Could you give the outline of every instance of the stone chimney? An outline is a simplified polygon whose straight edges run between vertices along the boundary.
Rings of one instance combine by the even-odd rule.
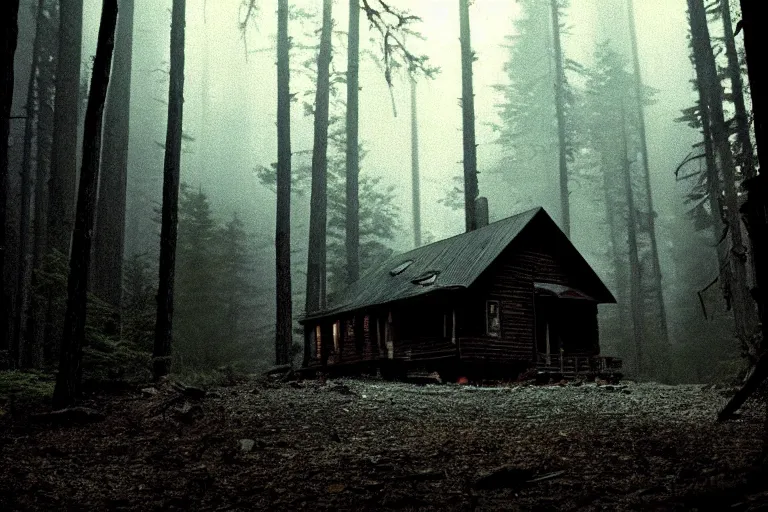
[[[475,205],[476,225],[478,229],[487,226],[489,223],[489,210],[488,199],[485,197],[478,197],[475,201]]]

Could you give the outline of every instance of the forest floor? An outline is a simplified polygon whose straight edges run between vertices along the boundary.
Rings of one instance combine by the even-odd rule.
[[[694,385],[639,384],[560,386],[513,385],[494,387],[407,384],[368,380],[283,382],[255,377],[206,392],[205,396],[185,396],[169,383],[141,392],[91,398],[82,404],[101,413],[75,415],[60,421],[23,412],[0,414],[0,510],[604,510],[768,510],[768,484],[761,489],[750,482],[750,465],[760,453],[765,410],[757,400],[749,401],[738,418],[718,425],[714,419],[729,391]]]

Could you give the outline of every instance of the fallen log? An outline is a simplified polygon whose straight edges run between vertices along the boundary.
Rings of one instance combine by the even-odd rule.
[[[721,422],[731,418],[734,414],[757,389],[760,385],[768,376],[768,357],[764,354],[759,357],[750,375],[744,384],[721,410],[718,415],[718,421]]]

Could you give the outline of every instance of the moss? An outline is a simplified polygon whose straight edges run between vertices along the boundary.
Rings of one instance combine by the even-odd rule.
[[[12,396],[14,400],[24,402],[36,402],[48,400],[52,397],[55,381],[55,377],[51,374],[33,371],[23,371],[14,370],[0,372],[0,404],[9,401]]]

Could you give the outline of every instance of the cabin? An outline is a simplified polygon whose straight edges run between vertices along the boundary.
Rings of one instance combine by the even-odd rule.
[[[396,377],[411,371],[436,371],[449,381],[460,376],[510,379],[530,370],[556,379],[578,375],[616,377],[622,364],[619,359],[599,356],[598,304],[615,303],[615,298],[543,208],[536,208],[468,232],[394,256],[362,277],[335,297],[327,308],[301,318],[308,350],[308,369],[350,374],[370,372]]]

